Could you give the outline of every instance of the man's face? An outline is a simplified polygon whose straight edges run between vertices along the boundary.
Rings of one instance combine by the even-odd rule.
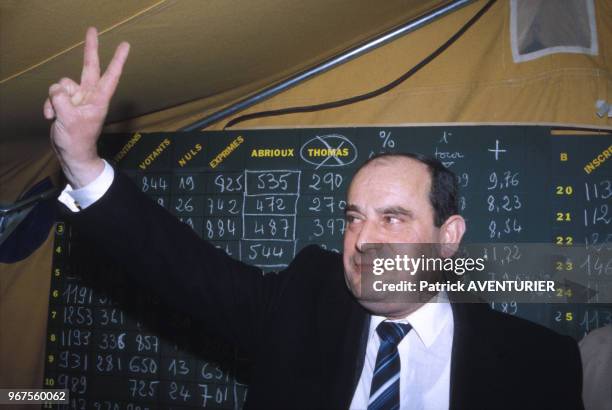
[[[440,229],[434,226],[434,212],[429,199],[431,177],[426,165],[412,159],[399,157],[378,159],[360,170],[353,179],[348,192],[346,216],[347,222],[344,238],[344,248],[343,259],[346,283],[353,294],[364,307],[376,314],[391,316],[396,311],[407,311],[405,307],[370,299],[361,294],[361,272],[371,271],[370,266],[361,266],[366,264],[364,250],[365,244],[398,243],[430,244],[440,242]]]

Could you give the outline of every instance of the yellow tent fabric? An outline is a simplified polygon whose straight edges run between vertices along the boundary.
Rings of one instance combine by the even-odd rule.
[[[516,65],[512,59],[509,35],[509,1],[499,1],[452,47],[409,80],[390,92],[371,100],[332,110],[257,119],[240,124],[237,128],[322,126],[467,122],[576,124],[596,128],[610,128],[610,119],[596,117],[595,101],[601,99],[610,101],[612,81],[612,0],[595,1],[600,54],[593,56],[570,54],[555,54]],[[241,114],[290,106],[315,104],[347,97],[374,89],[393,80],[421,60],[449,37],[486,2],[481,0],[426,27],[247,110]],[[1,321],[0,347],[12,347],[12,355],[1,355],[0,387],[26,385],[42,378],[41,350],[45,346],[44,334],[50,272],[50,239],[25,265],[0,266],[2,296],[0,305]],[[251,78],[244,83],[228,89],[219,88],[208,97],[196,99],[170,108],[109,125],[105,131],[174,131],[268,84],[273,76],[260,79]],[[13,200],[38,179],[32,176],[57,174],[59,168],[48,148],[19,172],[11,172],[17,165],[10,161],[4,143],[0,168],[0,200]],[[10,147],[12,157],[19,158],[31,151],[27,143]],[[12,345],[15,333],[37,338],[32,344]],[[51,71],[54,77],[35,85],[41,89],[41,102],[49,82],[54,81],[57,70],[55,66]],[[125,101],[125,91],[120,84],[119,101]],[[222,129],[226,120],[216,124],[208,129]],[[22,105],[21,110],[40,110],[39,106],[33,107]],[[9,312],[18,312],[27,320],[20,320]],[[70,61],[78,66],[78,57]],[[129,29],[118,34],[130,34]]]
[[[84,35],[88,26],[97,26],[100,34],[100,58],[103,63],[109,61],[116,45],[126,39],[132,46],[129,62],[123,73],[122,82],[109,112],[109,121],[136,117],[200,98],[217,96],[240,87],[249,87],[254,92],[259,81],[274,81],[394,26],[445,1],[439,0],[387,0],[380,2],[365,0],[311,0],[307,2],[268,0],[137,0],[126,2],[111,0],[78,3],[68,0],[47,1],[43,0],[5,0],[0,3],[0,128],[0,141],[22,136],[42,138],[47,127],[38,108],[50,85],[65,76],[78,80],[80,73]]]
[[[482,122],[561,123],[597,127],[609,127],[612,123],[608,117],[600,118],[596,115],[595,102],[600,99],[609,101],[612,85],[612,1],[596,1],[596,20],[599,42],[599,55],[555,54],[515,65],[512,59],[509,30],[510,10],[509,1],[499,1],[454,45],[414,76],[390,92],[371,100],[344,107],[318,112],[257,119],[239,124],[237,128],[310,126],[461,122],[465,123]],[[240,114],[259,111],[319,103],[348,97],[377,88],[400,76],[445,41],[486,2],[478,1],[426,27],[249,109]],[[171,118],[162,111],[130,122],[131,126],[147,131],[179,128],[196,120],[213,107],[209,100],[203,99],[173,109]],[[214,125],[209,129],[221,129],[227,120]],[[110,131],[120,129],[125,123],[109,127]]]
[[[18,263],[7,265],[2,265],[2,273],[0,279],[0,321],[1,325],[0,342],[0,362],[2,369],[0,373],[0,388],[42,388],[42,378],[45,362],[46,328],[50,283],[50,269],[52,260],[53,236],[51,232],[46,241],[28,258]]]

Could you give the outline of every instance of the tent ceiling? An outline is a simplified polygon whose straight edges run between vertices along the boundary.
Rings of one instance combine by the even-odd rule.
[[[239,88],[249,92],[294,73],[445,2],[438,0],[387,0],[383,1],[357,0],[312,0],[308,1],[266,0],[151,0],[76,2],[69,0],[30,0],[26,2],[15,0],[3,0],[0,7],[0,141],[18,137],[46,137],[48,126],[42,118],[41,109],[49,85],[63,76],[79,78],[82,55],[82,42],[87,25],[95,25],[100,30],[101,62],[107,63],[116,45],[124,39],[132,43],[132,51],[109,116],[111,122],[135,117],[203,97],[220,95]]]

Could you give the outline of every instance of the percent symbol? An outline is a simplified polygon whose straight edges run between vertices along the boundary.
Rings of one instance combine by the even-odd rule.
[[[380,131],[379,134],[379,138],[384,140],[383,141],[382,147],[384,148],[388,147],[390,148],[394,148],[395,146],[395,142],[391,137],[391,132],[389,131]]]

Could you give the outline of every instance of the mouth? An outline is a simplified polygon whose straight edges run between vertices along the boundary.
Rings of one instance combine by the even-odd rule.
[[[352,263],[357,273],[370,272],[371,272],[373,268],[373,264],[369,261],[363,261],[359,258],[352,258]]]

